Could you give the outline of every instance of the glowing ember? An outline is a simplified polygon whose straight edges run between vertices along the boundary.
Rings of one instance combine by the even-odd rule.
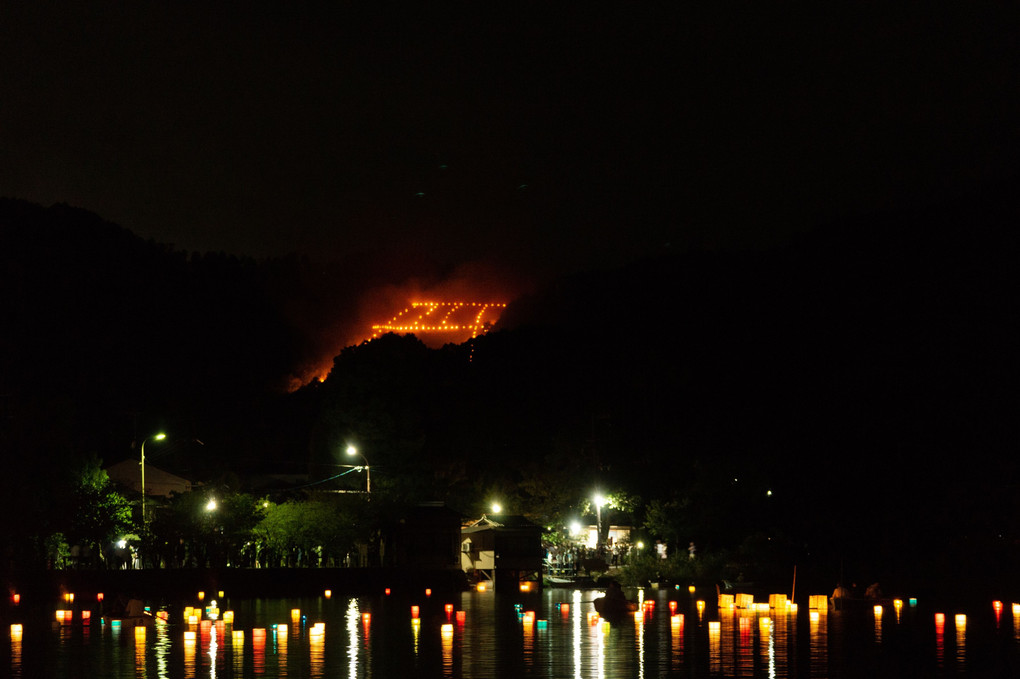
[[[506,303],[478,303],[425,301],[414,302],[385,323],[372,326],[373,338],[389,332],[401,334],[409,333],[418,336],[442,335],[446,342],[462,342],[487,332],[494,326],[505,307]]]

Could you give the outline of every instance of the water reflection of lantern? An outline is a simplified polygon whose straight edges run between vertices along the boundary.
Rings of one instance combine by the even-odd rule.
[[[412,618],[411,622],[412,626],[414,653],[417,657],[419,649],[420,627],[421,622],[419,618]]]
[[[708,624],[708,630],[710,661],[710,670],[713,674],[717,674],[721,669],[722,662],[721,653],[721,629],[719,621],[710,621]]]
[[[441,629],[442,651],[444,675],[448,675],[452,674],[453,666],[453,626],[450,624],[442,624]]]
[[[266,628],[253,628],[252,633],[253,663],[254,674],[259,675],[264,674],[265,664]]]
[[[965,614],[956,614],[955,618],[956,638],[957,662],[962,665],[965,660],[966,630],[967,620]]]
[[[589,625],[594,626],[599,622],[599,614],[594,611],[589,611],[587,617]]]

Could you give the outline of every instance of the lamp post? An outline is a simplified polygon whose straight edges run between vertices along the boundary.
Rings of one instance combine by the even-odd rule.
[[[141,445],[140,465],[141,469],[141,515],[143,527],[143,533],[146,526],[145,497],[145,443],[150,439],[159,441],[166,438],[166,434],[161,432],[144,439]]]
[[[602,540],[601,507],[608,502],[601,494],[596,494],[593,499],[596,508],[597,526],[596,524],[597,532],[596,548],[602,545]]]
[[[352,445],[348,445],[346,452],[348,456],[360,456],[365,462],[364,468],[366,471],[366,482],[367,480],[366,491],[369,495],[371,491],[370,468],[367,459],[363,454],[358,451],[356,447]]]

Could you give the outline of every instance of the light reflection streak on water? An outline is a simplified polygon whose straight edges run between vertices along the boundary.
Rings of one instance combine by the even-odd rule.
[[[169,625],[165,624],[158,624],[155,629],[156,637],[153,648],[156,665],[156,671],[158,679],[170,679],[168,658],[169,659],[172,645],[169,634]]]
[[[827,675],[828,669],[827,610],[818,609],[809,612],[809,659],[809,670],[810,676],[822,677]]]
[[[11,625],[11,677],[22,677],[22,648],[23,628],[21,624]]]
[[[634,622],[638,659],[638,675],[639,679],[643,679],[644,675],[645,650],[644,627],[644,620],[645,614],[643,606],[643,591],[639,596],[639,605],[638,609],[634,614]]]
[[[184,632],[184,669],[186,677],[194,677],[196,674],[196,635],[193,629]]]
[[[777,676],[776,671],[774,624],[771,618],[766,616],[759,619],[759,630],[762,647],[763,663],[767,669],[769,677],[773,679]]]
[[[210,667],[209,672],[210,679],[215,679],[216,675],[217,663],[218,639],[218,632],[216,626],[210,626],[209,633],[208,654]]]
[[[349,678],[356,679],[357,675],[359,649],[358,626],[358,622],[360,619],[360,613],[358,607],[357,599],[349,598],[346,616],[346,626],[348,633],[348,638]]]
[[[957,662],[961,668],[965,665],[966,655],[966,614],[957,614],[955,617],[956,639],[956,656]]]
[[[581,608],[582,594],[580,590],[574,590],[572,597],[572,639],[574,663],[574,675],[575,679],[583,679],[582,666],[582,615]]]
[[[277,657],[277,666],[278,676],[282,677],[287,676],[287,660],[288,638],[287,639],[288,627],[285,625],[278,625],[274,631],[275,649]]]

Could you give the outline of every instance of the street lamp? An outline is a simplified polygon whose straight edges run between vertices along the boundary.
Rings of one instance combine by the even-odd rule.
[[[596,494],[593,499],[596,508],[597,526],[596,524],[597,533],[596,547],[601,546],[602,540],[601,507],[607,503],[607,500],[600,494]]]
[[[365,462],[364,468],[366,472],[366,480],[367,482],[366,491],[369,495],[371,491],[370,470],[370,466],[365,456],[358,451],[356,447],[352,445],[348,445],[346,452],[348,456],[360,456]]]
[[[151,439],[159,441],[166,438],[166,433],[158,433],[143,440],[141,447],[140,463],[141,471],[141,512],[142,516],[143,532],[146,524],[145,499],[145,442]]]

